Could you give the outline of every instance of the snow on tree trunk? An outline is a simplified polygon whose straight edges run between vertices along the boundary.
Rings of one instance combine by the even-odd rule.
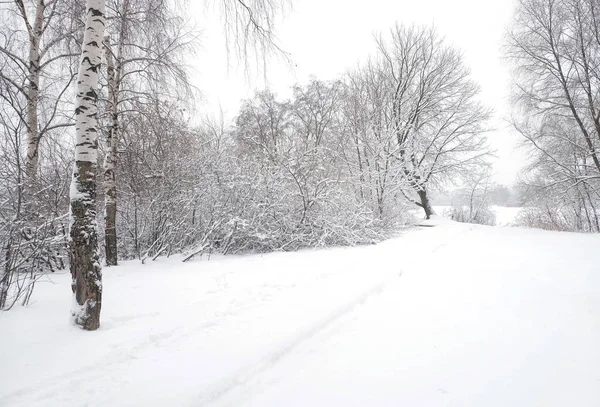
[[[97,90],[102,51],[101,45],[105,27],[105,0],[86,0],[86,21],[77,81],[75,114],[76,123],[75,161],[70,193],[71,220],[70,231],[70,267],[74,297],[71,311],[74,323],[87,330],[96,330],[99,326],[102,292],[102,274],[99,259],[97,226],[96,221],[96,185],[97,163]]]
[[[38,130],[38,113],[39,91],[40,69],[40,42],[44,27],[43,28],[45,5],[44,0],[36,0],[36,12],[33,27],[28,26],[29,36],[28,76],[27,103],[27,145],[26,168],[29,184],[36,178],[38,164],[39,137]]]
[[[115,68],[112,52],[110,45],[110,37],[106,36],[104,42],[107,65],[108,87],[108,101],[107,105],[111,120],[110,126],[106,141],[106,154],[104,164],[105,220],[105,244],[106,266],[112,266],[117,265],[117,237],[116,224],[117,202],[116,177],[115,172],[117,157],[117,147],[119,127],[118,114],[118,83],[120,76],[120,64],[118,60],[119,67]]]

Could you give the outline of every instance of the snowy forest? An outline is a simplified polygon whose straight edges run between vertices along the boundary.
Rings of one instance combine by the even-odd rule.
[[[46,295],[37,296],[40,285],[66,274],[71,285],[60,287],[61,296],[71,301],[61,314],[82,330],[105,332],[119,320],[101,316],[102,308],[111,306],[103,276],[135,270],[140,285],[157,263],[171,266],[157,286],[164,286],[178,267],[212,268],[204,264],[241,260],[237,267],[246,268],[243,258],[277,252],[301,255],[319,249],[384,247],[401,235],[406,254],[392,261],[405,270],[414,247],[414,269],[426,269],[426,259],[434,258],[452,231],[499,224],[497,206],[518,210],[509,230],[539,229],[528,233],[570,232],[586,248],[600,231],[600,4],[599,0],[515,0],[498,51],[510,74],[509,109],[501,118],[487,101],[462,47],[436,25],[400,21],[376,29],[370,39],[370,50],[333,78],[314,76],[288,85],[285,94],[269,86],[270,62],[277,59],[293,69],[294,59],[276,33],[287,15],[293,15],[296,4],[286,0],[219,0],[205,5],[217,18],[222,46],[232,70],[242,70],[253,91],[229,115],[207,107],[191,61],[211,64],[211,57],[203,54],[203,29],[190,18],[193,2],[181,0],[1,0],[0,5],[0,311],[16,321],[23,311],[43,307]],[[526,158],[514,183],[506,186],[496,178],[498,123],[518,141],[516,148]],[[572,246],[552,242],[551,235],[531,235],[531,244],[547,253]],[[497,245],[493,239],[477,253],[475,240],[452,260],[462,262]],[[598,392],[590,389],[590,405],[600,402]],[[432,236],[411,234],[415,227]]]
[[[243,102],[233,123],[216,116],[199,119],[185,56],[197,47],[198,34],[187,26],[179,6],[165,0],[132,0],[75,2],[63,0],[12,1],[2,3],[1,82],[0,120],[1,130],[0,232],[2,237],[0,308],[29,303],[37,279],[45,273],[70,268],[82,324],[89,329],[97,328],[101,294],[101,263],[111,267],[126,259],[149,260],[184,252],[184,262],[205,252],[236,253],[280,251],[311,247],[366,244],[380,241],[413,219],[415,206],[427,220],[434,213],[430,193],[456,187],[464,196],[453,209],[453,218],[485,224],[494,187],[489,175],[493,152],[487,139],[490,111],[479,99],[479,86],[472,78],[460,50],[448,44],[434,27],[396,25],[374,36],[372,56],[335,80],[312,79],[307,83],[294,85],[291,99],[285,101],[266,88]],[[532,1],[522,1],[507,37],[506,54],[515,64],[514,112],[510,120],[532,157],[518,187],[524,225],[551,229],[600,232],[598,216],[600,166],[597,150],[600,143],[600,108],[598,102],[600,34],[595,1]],[[271,34],[274,16],[285,4],[264,0],[248,3],[223,1],[222,10],[231,48],[247,59],[250,51],[265,59],[280,50]]]

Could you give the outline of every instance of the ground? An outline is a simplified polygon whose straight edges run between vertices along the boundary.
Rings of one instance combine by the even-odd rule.
[[[5,406],[389,406],[561,406],[595,407],[600,401],[600,236],[551,232],[504,227],[486,227],[440,221],[433,227],[414,228],[377,246],[220,258],[182,263],[177,259],[160,259],[144,266],[135,261],[104,270],[104,304],[100,331],[84,332],[68,324],[69,275],[52,275],[48,281],[39,284],[31,307],[0,313],[0,405]]]

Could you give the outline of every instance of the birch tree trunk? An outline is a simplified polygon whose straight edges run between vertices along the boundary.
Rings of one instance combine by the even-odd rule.
[[[97,163],[97,91],[102,52],[101,46],[105,27],[105,0],[86,0],[86,21],[77,81],[75,114],[76,122],[75,161],[70,193],[71,220],[70,233],[70,267],[72,278],[72,288],[74,296],[71,312],[74,323],[86,330],[94,330],[99,327],[102,295],[102,274],[99,259],[97,226],[96,221],[96,185]]]
[[[37,173],[39,156],[38,158],[39,142],[40,138],[38,132],[38,111],[40,68],[40,43],[44,28],[44,14],[46,6],[44,0],[37,0],[35,17],[33,26],[27,25],[29,40],[28,71],[27,108],[27,147],[26,170],[28,182],[30,185],[36,177]],[[23,15],[26,16],[24,7],[23,5],[22,10]]]
[[[117,253],[117,234],[116,227],[117,197],[115,169],[117,160],[117,146],[119,134],[118,99],[118,86],[120,79],[120,62],[121,46],[119,46],[119,52],[117,56],[117,67],[115,67],[113,55],[110,43],[110,37],[106,36],[104,40],[105,52],[107,65],[108,87],[108,101],[107,106],[110,116],[111,122],[106,141],[106,153],[104,165],[105,221],[105,244],[106,266],[112,266],[117,265],[118,258]]]

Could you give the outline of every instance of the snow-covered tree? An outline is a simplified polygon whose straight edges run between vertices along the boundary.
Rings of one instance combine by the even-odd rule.
[[[122,122],[129,120],[131,116],[141,113],[139,109],[156,103],[157,99],[177,101],[187,104],[193,97],[187,71],[182,60],[183,55],[193,54],[193,44],[197,37],[193,30],[185,30],[185,20],[175,12],[173,3],[162,0],[108,0],[107,5],[108,24],[104,45],[107,65],[106,136],[104,164],[104,181],[105,223],[104,232],[106,265],[117,265],[118,255],[117,210],[117,166],[119,146],[126,148],[122,144],[123,132],[129,130]]]
[[[434,213],[427,192],[429,185],[469,171],[470,167],[480,165],[488,152],[483,135],[489,113],[477,99],[479,87],[471,78],[460,51],[446,44],[435,29],[414,27],[408,28],[397,25],[391,31],[391,38],[387,40],[381,36],[377,41],[379,53],[377,63],[388,97],[384,106],[397,144],[395,150],[390,152],[401,164],[405,179],[419,200],[414,202],[423,209],[427,219]]]
[[[507,54],[514,63],[514,113],[512,121],[515,129],[522,137],[531,154],[527,173],[523,180],[531,208],[527,222],[536,224],[535,217],[546,227],[555,222],[556,228],[600,232],[598,210],[600,203],[600,37],[600,10],[596,0],[518,0],[514,24],[509,34]]]
[[[399,188],[409,200],[423,209],[427,219],[434,213],[428,194],[430,187],[457,176],[483,164],[483,158],[488,154],[484,134],[489,112],[478,100],[479,88],[471,78],[460,51],[446,44],[434,28],[408,27],[397,25],[391,29],[389,38],[377,37],[377,54],[350,76],[350,85],[354,90],[364,113],[361,120],[363,145],[369,145],[378,158],[374,161],[376,170],[370,177],[375,179],[375,189],[380,208],[389,192],[391,183]],[[367,159],[368,154],[362,153],[361,160]]]
[[[64,114],[67,90],[74,76],[70,69],[70,63],[75,54],[74,38],[81,28],[77,20],[79,8],[64,0],[12,0],[0,4],[0,14],[3,21],[3,35],[0,40],[0,56],[2,60],[0,79],[8,86],[17,91],[18,97],[24,99],[23,105],[14,105],[16,115],[23,121],[27,136],[27,143],[25,165],[28,187],[32,189],[38,172],[40,142],[45,135],[56,129],[60,129],[73,125]]]
[[[64,0],[14,1],[0,2],[0,18],[2,25],[0,32],[0,124],[2,142],[0,146],[0,203],[1,279],[0,308],[9,308],[19,301],[24,305],[28,303],[36,281],[43,273],[66,267],[66,215],[68,203],[65,198],[66,176],[63,172],[69,161],[66,151],[65,132],[72,128],[72,102],[69,98],[69,87],[74,77],[75,51],[78,46],[75,40],[82,28],[79,20],[80,8]]]

